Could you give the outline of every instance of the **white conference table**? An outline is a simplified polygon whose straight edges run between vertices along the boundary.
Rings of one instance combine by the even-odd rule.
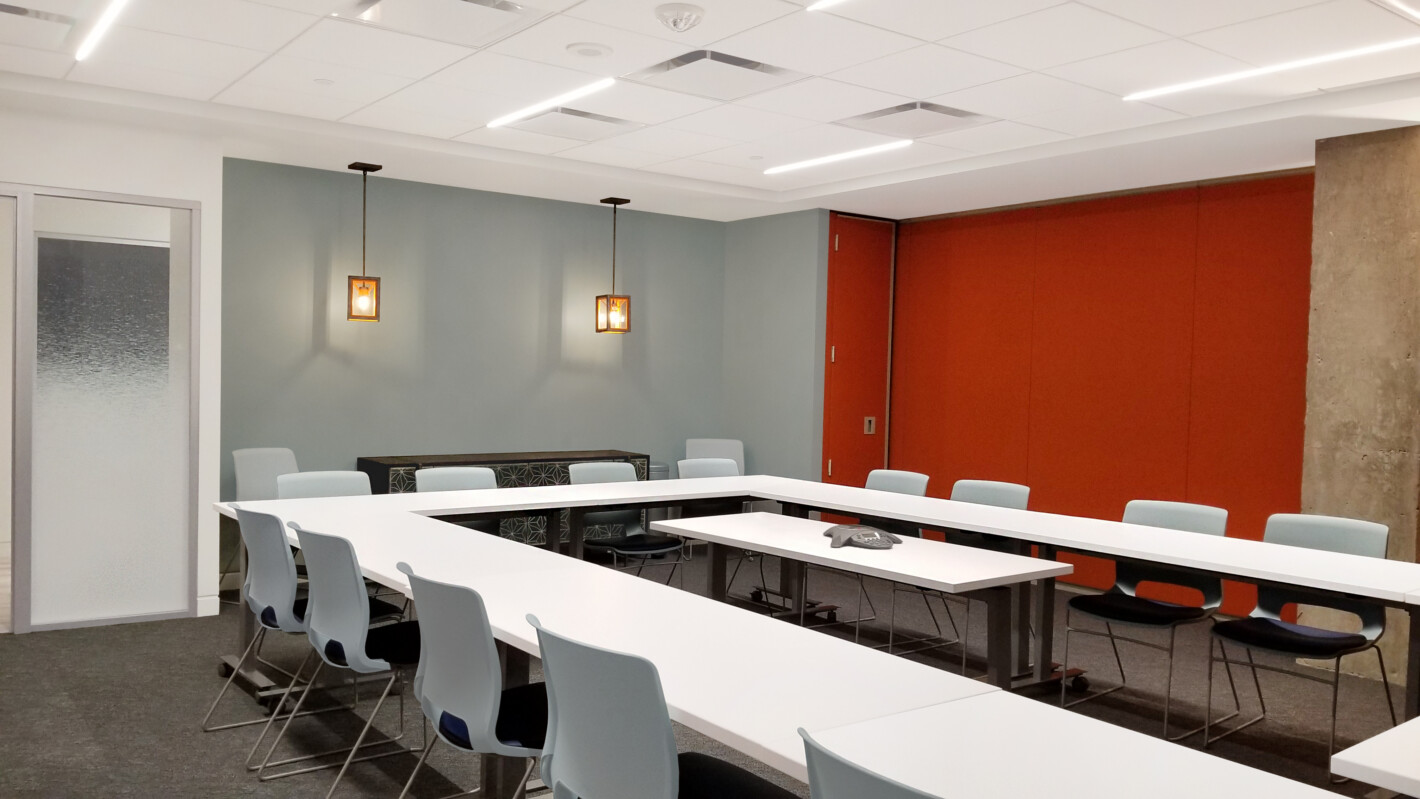
[[[1097,799],[1198,799],[1203,796],[1212,799],[1335,799],[1336,794],[1202,752],[1006,692],[999,692],[918,708],[834,728],[805,728],[827,749],[882,775],[938,797],[1093,797]]]
[[[745,513],[654,522],[651,526],[654,531],[710,542],[708,596],[721,601],[726,598],[725,563],[726,549],[742,549],[953,594],[969,594],[987,604],[988,645],[987,650],[987,680],[996,687],[1009,688],[1012,682],[1011,649],[1012,622],[1009,587],[1034,580],[1050,579],[1072,573],[1073,567],[1066,563],[908,537],[890,549],[876,550],[848,546],[833,548],[824,533],[833,523],[767,513]]]
[[[370,503],[328,499],[238,503],[244,508],[273,514],[313,530],[340,535],[351,542],[365,577],[409,595],[408,578],[395,568],[402,560],[423,576],[472,588],[482,595],[496,639],[504,646],[508,686],[527,680],[527,655],[538,655],[536,633],[524,617],[535,613],[548,628],[577,639],[645,657],[657,665],[672,719],[802,781],[807,779],[797,726],[840,726],[880,715],[998,691],[992,686],[611,569],[407,513],[371,512]],[[502,791],[511,771],[492,758],[485,759],[486,790]]]
[[[1409,796],[1420,797],[1420,718],[1399,725],[1333,755],[1331,759],[1333,773]]]

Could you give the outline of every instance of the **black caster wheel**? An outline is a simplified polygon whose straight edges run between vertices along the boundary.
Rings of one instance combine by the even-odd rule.
[[[1074,693],[1084,693],[1088,691],[1090,687],[1090,682],[1084,675],[1077,675],[1068,679],[1067,688]]]
[[[762,603],[764,600],[763,591],[755,590],[750,593],[750,597],[753,602],[758,603]]]
[[[231,676],[233,672],[233,668],[225,661],[219,662],[218,673],[220,678],[225,679]]]

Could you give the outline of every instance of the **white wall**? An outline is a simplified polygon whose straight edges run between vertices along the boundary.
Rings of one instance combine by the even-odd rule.
[[[200,370],[196,378],[200,391],[197,477],[198,491],[198,612],[204,616],[217,613],[217,521],[209,506],[217,499],[220,423],[222,144],[215,138],[142,129],[89,120],[0,110],[0,182],[126,194],[201,202],[200,341]],[[105,598],[95,596],[93,602],[102,603]]]

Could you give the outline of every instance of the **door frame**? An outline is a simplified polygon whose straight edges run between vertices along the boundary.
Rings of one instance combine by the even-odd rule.
[[[12,577],[11,628],[16,633],[197,616],[199,534],[198,530],[199,394],[201,263],[201,202],[175,199],[0,182],[0,194],[17,199],[15,243],[14,304],[12,456]],[[187,487],[188,602],[185,610],[171,611],[35,625],[32,619],[33,413],[37,350],[37,250],[34,225],[34,202],[38,196],[130,204],[188,211],[190,215],[188,250],[189,288],[188,360],[189,384],[188,408]]]

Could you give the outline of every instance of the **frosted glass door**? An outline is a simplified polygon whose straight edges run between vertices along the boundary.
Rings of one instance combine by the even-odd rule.
[[[41,195],[34,197],[32,303],[21,324],[33,324],[28,364],[33,367],[29,417],[29,477],[30,627],[38,628],[187,614],[195,600],[192,585],[192,465],[190,459],[192,210]]]

